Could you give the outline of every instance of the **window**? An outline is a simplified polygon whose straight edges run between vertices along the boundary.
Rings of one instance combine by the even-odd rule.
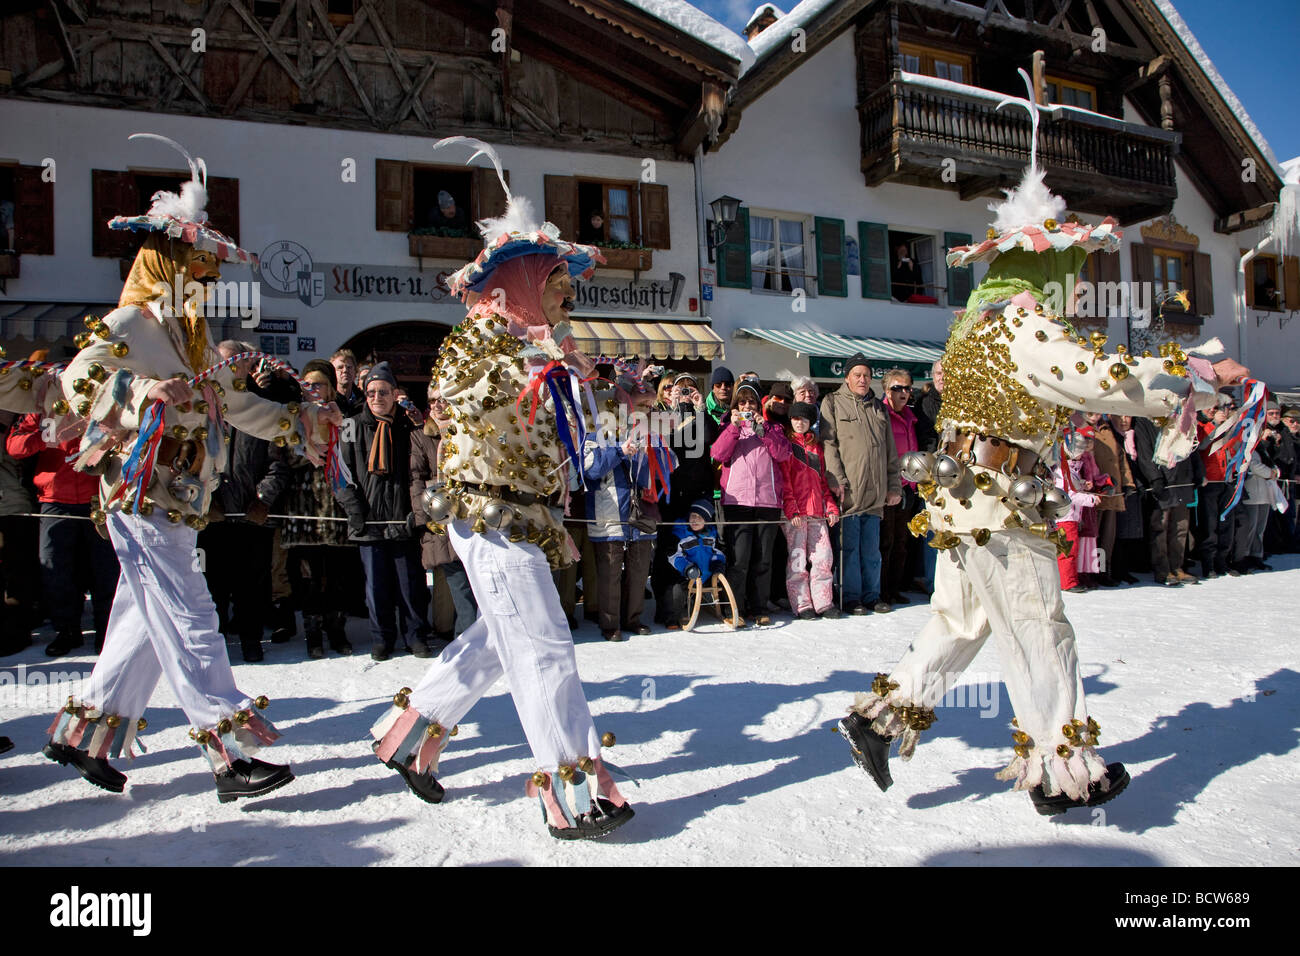
[[[1251,308],[1269,310],[1279,309],[1281,305],[1281,284],[1278,280],[1278,264],[1276,256],[1268,254],[1259,254],[1250,263],[1252,271],[1251,281],[1247,283],[1248,304]]]
[[[545,175],[545,218],[557,227],[564,238],[612,248],[631,247],[654,249],[670,249],[668,187],[657,184],[567,176]]]
[[[18,253],[33,255],[54,255],[54,242],[53,183],[43,179],[44,168],[40,166],[0,166],[0,254],[12,250]]]
[[[505,196],[493,167],[444,166],[378,159],[376,163],[376,229],[450,238],[478,238],[474,225],[477,220],[502,215],[505,209]]]
[[[179,192],[182,183],[191,179],[188,171],[151,169],[121,171],[92,169],[92,255],[119,259],[133,257],[147,234],[128,230],[111,230],[106,223],[115,216],[141,214],[149,209],[154,194],[159,191]],[[238,178],[209,176],[207,180],[208,203],[206,208],[211,226],[238,243],[240,226]]]
[[[1044,78],[1049,102],[1056,104],[1068,105],[1092,111],[1096,111],[1097,97],[1096,87],[1049,75]]]
[[[578,241],[598,245],[639,245],[640,230],[634,201],[637,185],[633,182],[586,181],[579,179],[577,183],[579,215]]]
[[[900,43],[899,48],[905,72],[935,77],[959,83],[972,83],[971,58],[965,55],[909,43]]]
[[[909,302],[915,304],[938,304],[938,286],[935,280],[935,236],[890,230],[889,235],[890,265],[890,289],[892,298],[898,302]]]
[[[1153,293],[1157,298],[1164,292],[1175,292],[1186,288],[1184,253],[1158,247],[1152,247],[1153,267]]]
[[[808,253],[806,243],[809,230],[806,218],[751,211],[749,218],[751,289],[788,293],[796,289],[809,291]]]

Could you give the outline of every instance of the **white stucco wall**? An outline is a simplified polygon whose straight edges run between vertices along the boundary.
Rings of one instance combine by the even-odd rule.
[[[55,256],[23,256],[21,278],[9,281],[6,300],[115,302],[121,288],[118,260],[91,256],[91,169],[180,168],[184,160],[161,143],[126,140],[131,132],[148,131],[169,136],[206,161],[210,175],[239,179],[241,246],[259,254],[273,241],[291,240],[307,248],[314,262],[416,267],[405,234],[375,230],[375,159],[458,165],[471,155],[466,148],[432,151],[436,135],[428,138],[45,104],[0,98],[0,161],[37,165],[48,156],[56,161],[55,206]],[[262,297],[263,315],[298,319],[298,335],[317,337],[317,355],[324,355],[359,331],[389,323],[423,319],[455,325],[465,310],[451,299],[441,302],[326,301],[313,308],[297,300]],[[654,251],[654,267],[639,278],[667,280],[670,272],[681,272],[687,279],[675,319],[700,318],[688,310],[689,299],[699,297],[694,170],[692,163],[657,161],[655,181],[669,188],[671,249]],[[539,217],[544,214],[544,175],[576,175],[637,181],[643,166],[637,158],[496,145],[514,191],[533,200]],[[357,182],[342,182],[343,159],[356,160]],[[461,263],[424,262],[432,273],[455,270]],[[251,279],[250,269],[227,266],[225,278]],[[632,271],[599,270],[598,277],[632,280]],[[289,358],[296,366],[313,355],[295,352]]]

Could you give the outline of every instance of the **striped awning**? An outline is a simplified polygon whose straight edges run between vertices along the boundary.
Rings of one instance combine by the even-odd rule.
[[[725,358],[724,342],[707,323],[693,322],[658,321],[651,319],[605,319],[571,318],[570,323],[579,349],[590,356],[674,359],[697,359],[711,361]]]
[[[824,356],[842,359],[859,352],[874,362],[901,364],[931,364],[942,357],[945,345],[940,342],[904,339],[892,339],[834,334],[807,330],[747,329],[738,330],[737,334],[762,339],[809,356]]]
[[[86,330],[83,320],[88,314],[102,317],[116,308],[116,303],[73,303],[0,300],[0,342],[7,343],[24,340],[46,345],[61,344],[71,345],[74,336]]]

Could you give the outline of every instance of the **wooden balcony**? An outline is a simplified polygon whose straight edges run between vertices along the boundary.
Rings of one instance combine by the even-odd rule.
[[[1030,156],[1031,123],[1023,107],[994,108],[1003,94],[977,88],[904,80],[887,83],[859,105],[861,166],[868,187],[888,182],[957,190],[963,199],[998,195],[1018,182]],[[1038,155],[1050,188],[1065,199],[1071,211],[1113,215],[1125,224],[1167,214],[1177,196],[1174,161],[1182,135],[1068,107],[1052,107],[1040,115]]]

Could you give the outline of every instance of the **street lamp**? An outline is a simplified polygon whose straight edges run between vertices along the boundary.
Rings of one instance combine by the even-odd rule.
[[[713,215],[713,226],[708,235],[709,245],[709,262],[714,261],[714,249],[725,242],[728,230],[737,221],[741,201],[728,195],[724,195],[712,201],[709,205]]]

